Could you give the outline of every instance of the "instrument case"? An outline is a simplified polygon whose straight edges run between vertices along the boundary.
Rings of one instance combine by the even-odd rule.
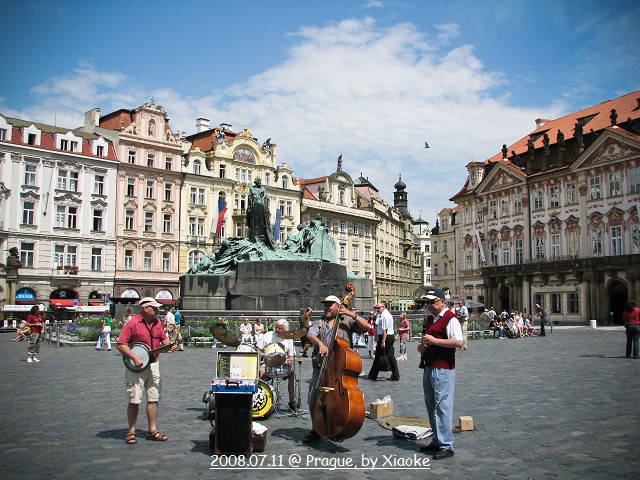
[[[232,394],[216,393],[215,410],[215,444],[214,453],[218,455],[224,455],[228,454],[239,455],[250,455],[253,449],[252,436],[252,424],[253,396],[250,394]]]

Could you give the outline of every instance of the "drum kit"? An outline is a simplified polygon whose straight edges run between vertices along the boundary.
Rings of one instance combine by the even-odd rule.
[[[259,418],[267,419],[275,410],[278,416],[298,416],[308,412],[298,409],[286,415],[278,414],[278,406],[280,402],[280,382],[289,377],[292,372],[295,376],[295,383],[297,394],[297,406],[301,404],[300,378],[299,369],[302,361],[297,359],[298,367],[298,372],[296,372],[295,361],[290,365],[286,363],[287,357],[285,348],[282,343],[273,343],[265,346],[261,360],[264,364],[266,379],[271,380],[271,384],[261,379],[257,380],[256,390],[253,394],[253,408],[252,415],[254,419]],[[211,326],[210,331],[216,340],[226,345],[234,348],[239,352],[259,352],[253,344],[243,343],[223,325]],[[206,392],[203,398],[203,402],[207,403],[207,416],[211,422],[214,418],[215,402],[215,395],[211,395],[211,392]],[[280,337],[284,339],[298,339],[306,335],[307,329],[302,327],[302,321],[300,329],[285,331]]]

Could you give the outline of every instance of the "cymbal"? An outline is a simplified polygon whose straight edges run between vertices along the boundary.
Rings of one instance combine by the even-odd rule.
[[[209,330],[216,339],[222,343],[231,347],[235,347],[239,346],[241,342],[237,337],[227,330],[227,328],[223,326],[215,325],[217,326],[212,326]]]
[[[285,339],[296,339],[304,337],[307,333],[307,329],[303,328],[299,328],[301,329],[293,330],[288,330],[278,335],[280,338]]]

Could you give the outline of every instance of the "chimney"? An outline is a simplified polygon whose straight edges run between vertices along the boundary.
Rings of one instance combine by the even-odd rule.
[[[540,128],[548,122],[550,121],[549,119],[539,118],[535,120],[536,125],[536,129],[538,129]]]
[[[85,113],[85,131],[94,132],[95,127],[99,125],[99,120],[101,112],[100,108],[93,108]]]
[[[210,129],[210,120],[208,119],[202,118],[198,118],[196,122],[196,128],[198,133],[205,131]]]

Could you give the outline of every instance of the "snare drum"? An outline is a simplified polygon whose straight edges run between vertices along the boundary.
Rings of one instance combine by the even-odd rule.
[[[250,344],[246,343],[241,343],[236,349],[236,351],[243,352],[257,352],[257,351],[256,347]]]
[[[265,374],[268,378],[272,379],[277,378],[281,378],[283,379],[288,377],[291,373],[292,369],[291,365],[285,363],[283,365],[276,367],[266,365],[265,370]]]
[[[274,402],[274,398],[273,391],[270,385],[262,380],[258,380],[257,388],[253,395],[253,403],[252,418],[267,418],[271,414]]]
[[[284,345],[280,343],[272,343],[264,347],[264,361],[267,366],[276,367],[283,365],[286,361],[286,355]]]

